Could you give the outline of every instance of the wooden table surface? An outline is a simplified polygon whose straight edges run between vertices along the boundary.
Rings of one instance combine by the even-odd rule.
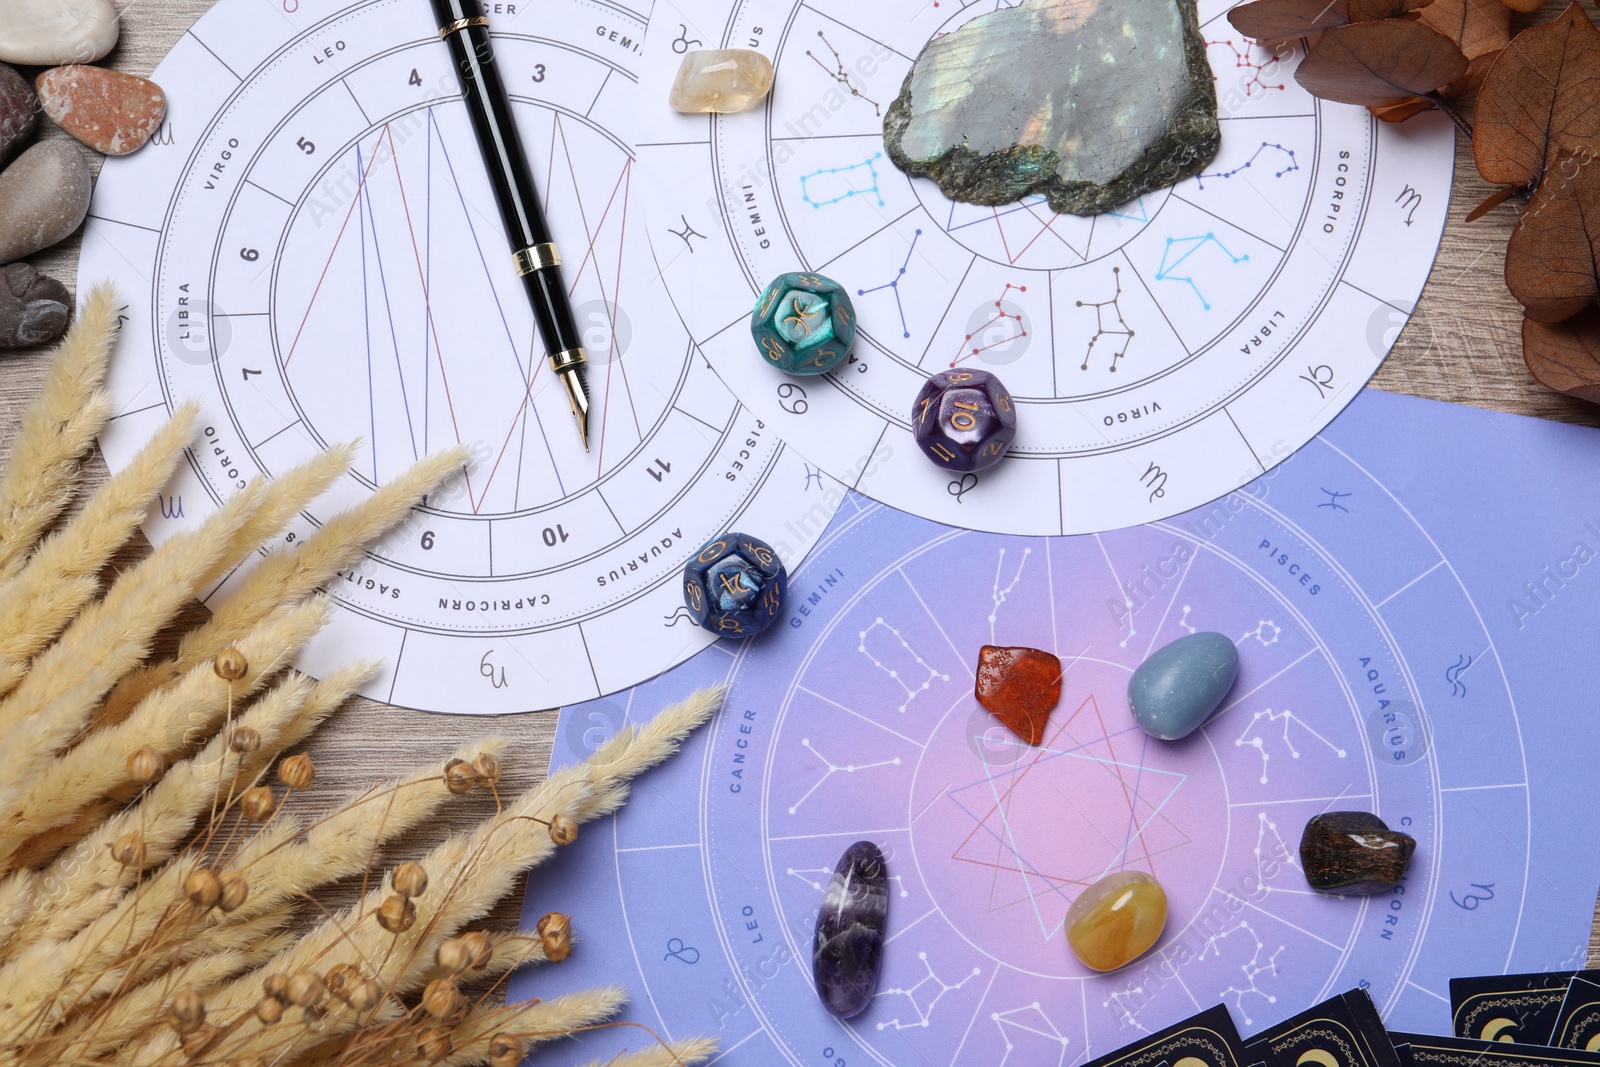
[[[1379,389],[1600,427],[1600,408],[1544,389],[1530,377],[1521,359],[1520,308],[1507,292],[1502,276],[1505,248],[1516,216],[1509,205],[1468,226],[1464,214],[1492,191],[1473,169],[1469,144],[1458,144],[1452,204],[1435,266],[1413,316],[1371,385]],[[458,743],[489,734],[507,738],[507,778],[513,789],[532,782],[547,763],[554,730],[555,714],[544,712],[484,720],[398,710],[361,698],[350,703],[319,734],[310,749],[320,768],[316,796],[323,805],[371,783],[377,777],[445,758]],[[211,6],[213,0],[115,0],[123,15],[121,41],[103,64],[147,77],[186,29]],[[22,408],[36,394],[47,367],[45,349],[0,357],[0,464],[6,459]],[[448,808],[438,826],[398,845],[394,853],[415,853],[450,827],[466,827],[484,814],[481,804],[465,803]],[[30,259],[40,270],[76,288],[79,241],[77,237]],[[513,922],[520,894],[495,914],[500,922]],[[90,482],[97,484],[107,471],[97,453],[91,463]],[[1590,945],[1591,967],[1600,959],[1600,935]],[[65,137],[43,118],[41,136]],[[1549,5],[1544,17],[1554,16],[1561,5]]]

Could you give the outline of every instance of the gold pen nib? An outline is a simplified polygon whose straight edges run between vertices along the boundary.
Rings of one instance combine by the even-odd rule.
[[[570,404],[576,420],[585,451],[589,451],[589,441],[587,428],[589,404],[585,388],[579,370],[575,367],[569,367],[561,372],[561,378],[567,390]]]

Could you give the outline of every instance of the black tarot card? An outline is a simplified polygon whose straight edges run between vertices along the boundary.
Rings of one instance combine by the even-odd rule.
[[[1556,1019],[1550,1044],[1560,1048],[1593,1051],[1600,1050],[1600,981],[1580,974],[1573,977]]]
[[[1403,1067],[1377,1009],[1366,990],[1354,989],[1324,1002],[1252,1038],[1247,1046],[1247,1053],[1260,1057],[1265,1056],[1274,1067]]]
[[[1243,1043],[1225,1006],[1219,1005],[1091,1062],[1085,1067],[1243,1067],[1247,1063],[1255,1063],[1259,1057],[1246,1059],[1242,1051]]]
[[[1570,982],[1576,977],[1600,982],[1600,971],[1561,971],[1553,972],[1459,978],[1450,980],[1450,992],[1453,1015],[1453,1032],[1459,1037],[1487,1040],[1508,1040],[1523,1044],[1544,1045],[1552,1043],[1556,1022]]]
[[[1494,1040],[1412,1034],[1393,1031],[1391,1037],[1397,1045],[1408,1044],[1411,1063],[1416,1067],[1600,1067],[1600,1054],[1579,1050],[1566,1050]]]

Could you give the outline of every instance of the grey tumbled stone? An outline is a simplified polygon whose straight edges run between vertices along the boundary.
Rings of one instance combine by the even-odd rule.
[[[87,214],[92,190],[90,171],[83,152],[76,144],[61,139],[41,142],[28,149],[0,174],[0,264],[6,264],[58,243],[76,230]]]

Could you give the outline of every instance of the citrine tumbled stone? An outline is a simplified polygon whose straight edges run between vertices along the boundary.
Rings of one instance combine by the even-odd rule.
[[[1104,877],[1082,892],[1067,911],[1066,924],[1069,945],[1080,960],[1093,970],[1104,972],[1116,970],[1139,958],[1157,942],[1165,926],[1168,910],[1167,895],[1154,877],[1142,871],[1122,871]]]
[[[978,701],[1016,735],[1033,747],[1041,744],[1050,713],[1059,701],[1062,687],[1062,665],[1058,657],[1048,652],[1028,647],[1005,647],[986,645],[981,648],[975,683],[975,694]]]
[[[763,53],[746,49],[693,50],[685,54],[669,94],[669,106],[681,113],[735,113],[749,110],[765,99],[773,83],[774,69],[770,60]]]

